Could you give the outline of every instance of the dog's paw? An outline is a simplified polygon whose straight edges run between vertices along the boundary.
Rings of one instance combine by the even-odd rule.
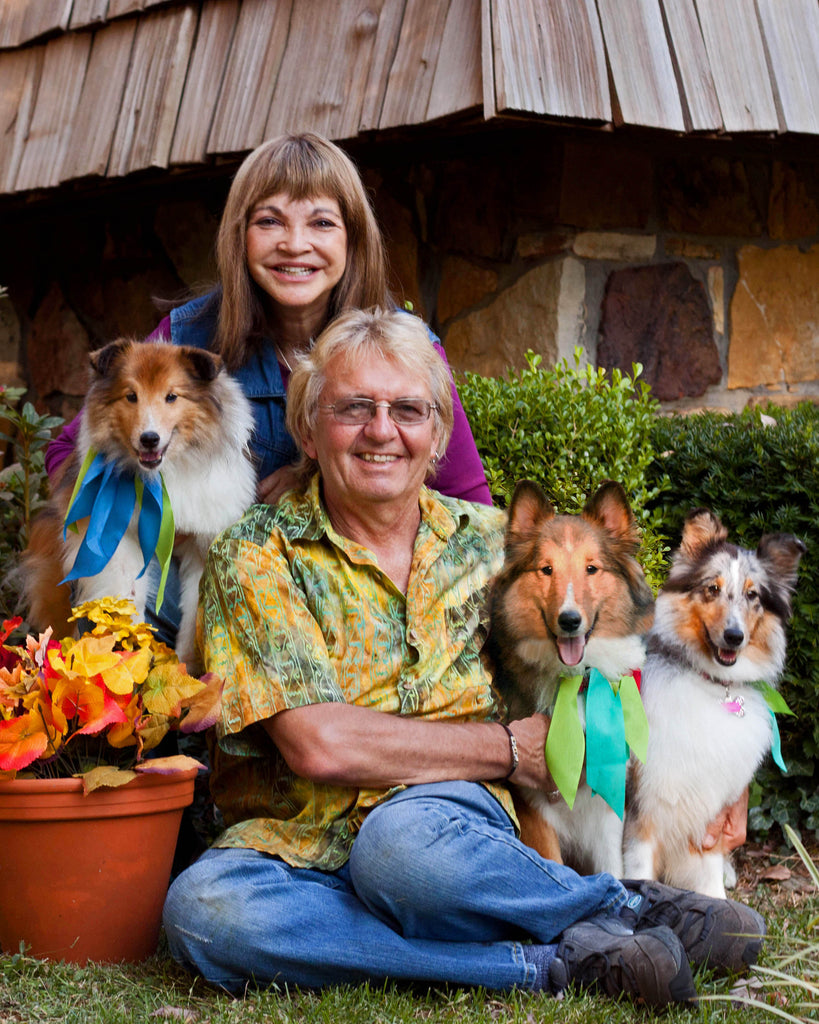
[[[723,865],[723,882],[726,889],[734,889],[737,883],[737,873],[732,861],[729,857],[725,857]]]

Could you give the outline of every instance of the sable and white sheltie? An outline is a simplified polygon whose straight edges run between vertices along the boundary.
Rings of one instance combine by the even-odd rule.
[[[657,878],[675,886],[692,889],[714,897],[726,897],[723,879],[727,851],[721,843],[707,853],[701,847],[707,825],[740,796],[772,744],[772,716],[759,684],[775,686],[784,668],[786,649],[785,628],[804,544],[789,534],[763,535],[756,552],[732,545],[720,520],[708,510],[698,508],[687,517],[667,581],[659,594],[642,677],[642,693],[650,728],[647,763],[633,765],[625,832],[625,872],[628,877]]]
[[[537,712],[552,713],[561,678],[596,668],[609,679],[616,679],[643,665],[644,656],[643,636],[652,621],[653,596],[634,555],[639,547],[638,529],[624,490],[617,482],[605,482],[589,500],[580,516],[558,515],[540,487],[525,480],[516,487],[509,513],[505,564],[493,586],[487,650],[497,689],[507,705],[510,721]],[[622,873],[622,822],[616,813],[581,780],[573,808],[537,790],[520,787],[516,801],[524,841],[550,859],[564,860],[580,871]]]
[[[173,553],[179,556],[182,614],[176,645],[179,656],[193,669],[198,586],[207,549],[216,534],[240,517],[255,498],[255,474],[247,448],[253,425],[252,411],[237,382],[226,373],[220,356],[195,348],[118,339],[90,355],[91,377],[75,454],[63,466],[48,506],[33,524],[31,541],[22,561],[23,586],[33,627],[43,629],[52,625],[57,636],[69,635],[70,584],[60,582],[72,568],[89,520],[63,538],[63,524],[80,468],[89,450],[96,451],[125,475],[147,481],[161,473],[173,511],[176,540]],[[144,562],[137,535],[137,511],[109,562],[98,574],[77,579],[74,604],[109,596],[131,598],[141,616],[146,602],[147,574],[137,579]]]

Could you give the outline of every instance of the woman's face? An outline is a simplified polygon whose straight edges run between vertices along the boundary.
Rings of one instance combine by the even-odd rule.
[[[325,500],[329,510],[350,509],[359,511],[367,505],[394,502],[399,507],[406,503],[416,503],[438,441],[435,415],[431,412],[428,420],[412,426],[400,426],[390,417],[387,407],[376,408],[375,417],[361,425],[347,425],[336,420],[331,409],[320,408],[314,430],[302,443],[307,455],[318,462],[321,471]],[[340,355],[329,361],[325,372],[326,382],[319,403],[323,407],[351,397],[372,399],[377,402],[391,402],[399,398],[420,398],[433,402],[428,384],[390,360],[372,354],[359,364],[351,365]]]
[[[246,232],[247,263],[251,277],[280,309],[314,316],[322,322],[326,315],[331,293],[344,273],[347,256],[347,232],[338,203],[327,195],[295,200],[281,192],[261,199],[251,211]]]

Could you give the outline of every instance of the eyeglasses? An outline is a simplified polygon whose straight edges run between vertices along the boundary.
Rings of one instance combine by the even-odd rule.
[[[437,409],[437,404],[420,398],[402,398],[389,402],[377,402],[371,399],[354,397],[340,400],[332,404],[324,405],[319,408],[332,412],[336,421],[349,425],[363,425],[375,418],[378,407],[388,409],[390,418],[397,424],[403,426],[418,425],[427,421],[432,410]]]

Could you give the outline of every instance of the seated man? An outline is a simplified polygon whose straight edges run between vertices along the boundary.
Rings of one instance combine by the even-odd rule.
[[[248,983],[311,986],[390,979],[558,992],[572,982],[657,1006],[696,998],[690,965],[707,959],[733,971],[752,961],[761,944],[762,921],[752,910],[649,883],[626,886],[607,874],[583,877],[521,844],[506,780],[553,790],[543,755],[548,719],[537,715],[502,726],[482,657],[487,587],[503,561],[503,513],[431,492],[423,481],[445,451],[452,424],[450,380],[420,321],[406,313],[346,312],[329,327],[295,370],[289,388],[288,427],[303,451],[303,487],[287,493],[277,507],[257,506],[214,543],[203,581],[201,623],[206,667],[227,679],[213,759],[213,793],[228,826],[214,846],[176,879],[168,894],[164,921],[173,956],[214,983],[238,992]]]

